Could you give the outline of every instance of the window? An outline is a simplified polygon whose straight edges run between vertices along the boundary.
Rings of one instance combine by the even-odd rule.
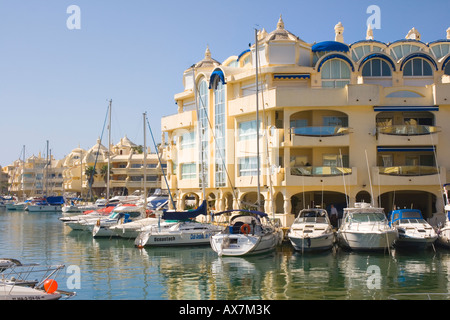
[[[338,59],[334,59],[326,62],[323,66],[321,72],[322,83],[322,87],[329,88],[338,88],[343,87],[350,83],[350,69],[348,65],[344,62]]]
[[[450,44],[446,43],[441,43],[443,44],[438,44],[431,47],[433,53],[437,60],[438,59],[439,59],[446,55],[450,52]]]
[[[324,116],[323,119],[323,125],[326,126],[335,126],[348,127],[348,119],[347,117],[333,116]]]
[[[365,63],[365,64],[362,71],[362,76],[365,77],[390,77],[391,75],[391,70],[387,62],[381,59],[372,59]]]
[[[290,120],[290,127],[293,128],[307,127],[308,125],[308,120],[306,119],[292,119],[294,120]]]
[[[196,177],[196,164],[194,163],[183,163],[181,166],[181,179],[195,179]]]
[[[433,72],[431,67],[429,63],[425,60],[421,58],[414,58],[406,62],[406,63],[403,69],[403,75],[406,76],[432,76]]]
[[[403,57],[413,52],[415,52],[420,51],[420,47],[415,45],[407,44],[400,44],[390,49],[390,55],[397,61],[401,59]]]
[[[342,155],[342,162],[341,160],[341,156],[337,154],[324,154],[322,158],[322,165],[325,167],[349,167],[349,159],[348,155]]]
[[[196,143],[195,138],[195,131],[191,131],[191,132],[184,133],[181,137],[180,147],[181,149],[185,149],[194,148]]]
[[[208,179],[205,179],[205,182],[203,184],[203,178],[208,176],[209,151],[208,153],[209,145],[209,136],[208,132],[209,124],[209,119],[208,115],[209,105],[208,93],[209,93],[207,84],[205,80],[201,80],[199,87],[198,101],[199,115],[199,120],[201,140],[201,160],[200,164],[201,172],[199,176],[199,181],[200,187],[208,187],[207,183]]]
[[[239,158],[239,163],[238,161],[239,167],[239,176],[255,176],[258,174],[258,170],[257,157],[246,157],[242,158]]]
[[[241,140],[247,140],[256,139],[257,131],[256,120],[251,120],[253,121],[248,121],[239,123],[238,128],[238,135],[239,133],[238,139]],[[260,129],[261,127],[261,120],[260,122]]]
[[[214,88],[214,105],[215,114],[214,112],[215,122],[215,187],[221,187],[225,186],[226,179],[225,172],[225,167],[224,160],[226,155],[225,140],[225,87],[220,78],[216,77],[216,82]]]
[[[444,69],[444,73],[447,75],[450,75],[450,62],[448,63],[447,63]]]

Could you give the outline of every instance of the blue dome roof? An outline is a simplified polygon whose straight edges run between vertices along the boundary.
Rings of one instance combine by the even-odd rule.
[[[323,41],[325,42],[316,43],[316,44],[312,46],[312,51],[315,52],[327,52],[336,51],[343,52],[347,52],[349,51],[349,47],[345,44],[340,42],[334,41]]]

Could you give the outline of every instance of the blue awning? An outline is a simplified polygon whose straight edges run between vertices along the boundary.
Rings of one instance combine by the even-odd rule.
[[[246,49],[248,50],[245,50],[241,53],[239,55],[237,59],[238,62],[242,56],[247,53],[250,52],[250,49]]]
[[[402,71],[405,64],[410,60],[417,57],[426,59],[427,60],[433,65],[436,71],[438,71],[438,68],[436,63],[434,59],[428,55],[424,53],[418,52],[414,53],[413,53],[404,58],[404,59],[401,64],[400,69],[400,71]]]
[[[310,79],[310,74],[276,74],[272,77],[275,79],[282,80],[293,80],[306,79]]]
[[[362,65],[367,61],[374,58],[378,58],[382,59],[390,64],[394,72],[395,70],[396,72],[395,64],[392,60],[391,58],[384,54],[380,53],[374,53],[367,56],[363,59],[359,65],[359,69],[361,69]]]
[[[209,89],[211,89],[213,84],[216,77],[219,77],[223,84],[226,84],[225,79],[225,77],[222,70],[218,69],[217,69],[213,71],[210,77],[209,85]]]
[[[407,111],[411,112],[420,111],[439,111],[439,106],[435,105],[433,106],[374,106],[374,111],[378,112],[381,111]]]
[[[421,152],[419,151],[426,152],[433,152],[435,151],[435,147],[431,146],[419,147],[407,147],[389,146],[378,146],[377,149],[378,152]]]
[[[343,52],[347,52],[349,51],[349,47],[345,44],[340,42],[334,41],[323,41],[325,42],[316,43],[316,44],[312,46],[312,52],[327,52],[336,51]]]
[[[349,58],[342,54],[330,54],[321,60],[318,66],[318,69],[317,69],[319,72],[321,68],[324,63],[329,60],[334,59],[340,59],[346,61],[350,66],[353,72],[354,70],[354,66],[352,62]]]

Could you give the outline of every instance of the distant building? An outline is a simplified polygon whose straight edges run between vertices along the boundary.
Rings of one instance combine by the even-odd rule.
[[[3,168],[3,172],[7,174],[8,178],[8,190],[5,192],[23,198],[35,196],[54,195],[63,195],[62,161],[54,159],[53,155],[50,158],[44,157],[43,158],[40,153],[38,156],[33,155],[25,160],[15,160],[12,165],[9,165]]]
[[[76,148],[68,155],[64,158],[64,188],[66,192],[69,192],[87,195],[89,190],[89,185],[88,178],[89,168],[95,167],[95,175],[91,186],[94,196],[106,196],[107,190],[107,186],[108,148],[102,145],[99,139],[97,143],[88,150],[80,148]],[[137,191],[143,192],[144,188],[144,173],[143,169],[144,161],[144,154],[141,146],[136,145],[124,136],[117,145],[111,146],[110,169],[110,196],[131,194]],[[148,193],[160,187],[167,188],[161,185],[162,170],[156,153],[150,153],[148,150],[146,162],[146,187]],[[164,170],[166,164],[162,161]]]
[[[389,211],[395,206],[420,208],[427,219],[443,211],[442,184],[447,183],[450,166],[450,147],[446,139],[450,132],[450,38],[448,30],[446,39],[423,43],[417,30],[412,28],[405,38],[388,44],[373,39],[373,30],[367,29],[367,39],[350,44],[344,43],[344,27],[340,22],[335,29],[335,40],[309,44],[287,30],[281,16],[275,30],[269,33],[264,30],[258,31],[259,80],[258,85],[261,135],[259,139],[261,171],[261,195],[264,211],[274,214],[288,226],[300,209],[319,205],[326,208],[333,204],[340,209],[357,201],[373,202]],[[186,198],[194,196],[198,201],[203,198],[202,187],[206,189],[206,196],[218,210],[247,207],[255,208],[257,165],[255,43],[249,49],[230,57],[221,63],[213,59],[208,47],[202,60],[183,72],[184,91],[174,95],[178,109],[176,114],[161,118],[161,129],[170,138],[164,150],[171,189],[181,210]]]

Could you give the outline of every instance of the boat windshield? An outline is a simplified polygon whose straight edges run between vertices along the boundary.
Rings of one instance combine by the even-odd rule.
[[[399,220],[398,222],[405,223],[418,223],[427,224],[426,220],[422,219],[408,218],[402,218],[400,222]]]
[[[354,222],[366,223],[377,222],[381,222],[386,221],[386,217],[383,213],[377,212],[360,212],[362,213],[357,213],[353,214],[350,216],[350,220]]]
[[[295,219],[294,223],[303,223],[307,222],[312,223],[327,223],[327,216],[325,211],[319,210],[302,210],[299,214],[299,216]]]

